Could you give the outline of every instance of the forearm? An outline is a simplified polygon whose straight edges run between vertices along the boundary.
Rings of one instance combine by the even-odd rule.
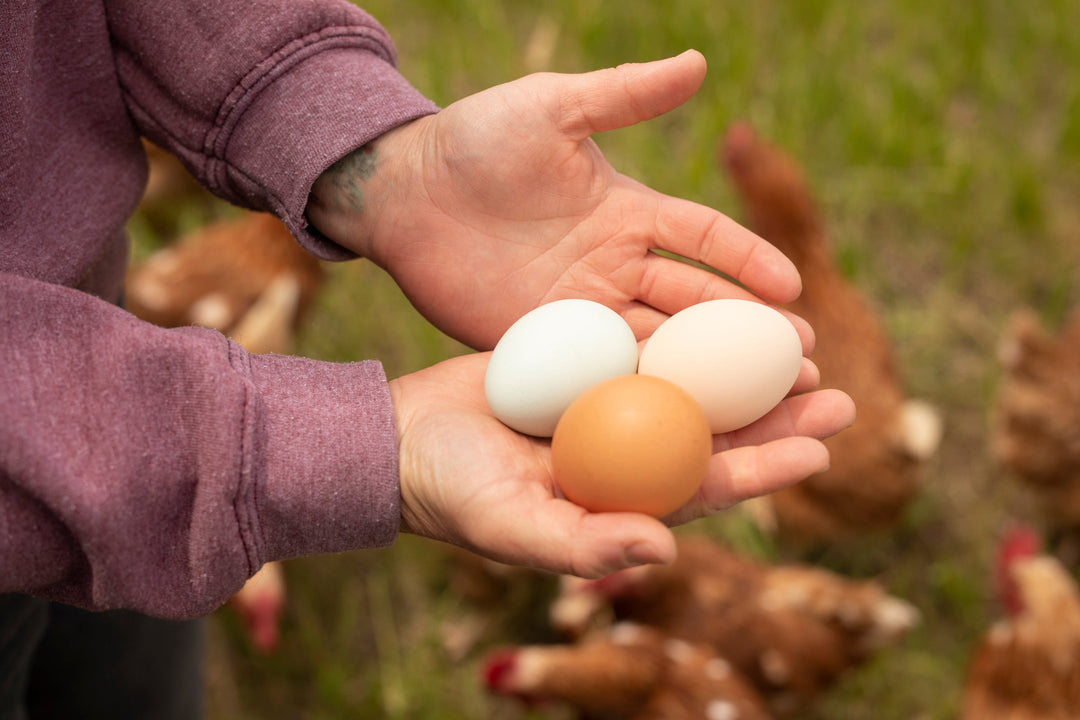
[[[399,523],[396,432],[385,379],[377,362],[339,365],[283,356],[251,356],[216,332],[194,328],[168,331],[141,323],[117,308],[75,291],[0,274],[0,360],[10,379],[0,385],[0,592],[24,592],[93,608],[126,607],[173,618],[205,614],[225,601],[262,562],[294,556],[386,545],[394,539]]]
[[[310,227],[304,212],[313,182],[332,163],[397,126],[437,110],[398,73],[396,52],[386,31],[366,12],[341,0],[313,0],[303,3],[227,0],[175,3],[158,0],[109,0],[111,28],[118,75],[131,116],[140,132],[177,155],[208,189],[233,203],[278,214],[304,245],[324,259],[344,259],[352,254]]]

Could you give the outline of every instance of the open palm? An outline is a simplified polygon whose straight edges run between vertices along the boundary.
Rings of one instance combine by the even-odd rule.
[[[673,560],[675,552],[674,538],[667,526],[682,523],[710,514],[745,499],[777,490],[826,467],[828,453],[819,440],[850,424],[855,409],[842,391],[822,390],[789,397],[765,417],[744,429],[714,437],[714,453],[701,491],[685,507],[663,521],[635,513],[591,513],[561,498],[551,472],[550,443],[516,433],[494,418],[484,400],[483,379],[490,353],[478,353],[455,358],[390,382],[400,441],[403,530],[463,546],[495,560],[595,578],[631,565]]]
[[[492,347],[513,320],[542,303],[566,297],[586,297],[610,306],[625,317],[639,338],[647,337],[665,317],[691,304],[719,297],[752,297],[749,293],[714,273],[652,251],[663,250],[720,269],[769,301],[793,300],[801,286],[796,270],[776,249],[715,210],[659,193],[615,171],[605,160],[590,135],[652,118],[681,104],[694,93],[705,76],[704,58],[692,51],[676,58],[577,75],[537,74],[478,93],[384,135],[371,145],[376,171],[365,181],[362,216],[328,212],[337,207],[330,183],[317,183],[309,215],[329,236],[373,259],[390,273],[421,313],[450,335],[480,350]],[[808,345],[810,329],[799,326]]]

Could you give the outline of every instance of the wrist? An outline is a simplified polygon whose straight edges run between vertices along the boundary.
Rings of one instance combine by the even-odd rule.
[[[425,525],[416,515],[416,509],[423,505],[414,496],[413,480],[419,472],[418,458],[412,451],[411,443],[407,431],[411,414],[406,409],[408,398],[402,387],[402,382],[399,378],[389,381],[388,386],[398,443],[398,469],[400,500],[399,505],[400,518],[398,532],[435,537],[429,532],[425,532]]]
[[[395,189],[408,187],[397,177],[407,162],[407,152],[402,146],[403,130],[409,124],[393,129],[345,155],[324,171],[312,186],[307,205],[307,216],[314,227],[329,239],[359,255],[379,262],[377,239],[384,216],[393,211],[392,204],[402,193]]]
[[[375,143],[371,142],[349,153],[337,161],[321,174],[312,187],[307,206],[307,216],[312,225],[332,241],[364,257],[370,257],[370,235],[369,222],[372,214],[365,204],[370,205],[370,188],[367,183],[374,176],[378,152]]]

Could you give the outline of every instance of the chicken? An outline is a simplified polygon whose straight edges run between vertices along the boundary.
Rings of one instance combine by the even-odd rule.
[[[991,627],[977,645],[968,666],[963,693],[961,720],[1065,720],[1080,717],[1080,590],[1071,576],[1057,559],[1040,551],[1038,541],[1029,529],[1017,528],[1008,534],[999,547],[997,590],[1006,617]]]
[[[153,255],[129,273],[125,285],[125,304],[132,313],[145,320],[166,327],[197,325],[214,328],[235,337],[242,319],[246,319],[245,333],[252,333],[252,325],[263,324],[258,337],[267,339],[256,344],[236,338],[252,352],[286,352],[289,339],[324,281],[324,274],[320,262],[298,244],[281,221],[266,213],[247,213],[240,217],[217,221]],[[261,297],[266,301],[260,307],[272,306],[270,311],[248,315]],[[278,328],[278,335],[268,334],[271,328]]]
[[[1035,498],[1045,520],[1063,543],[1076,545],[1075,537],[1080,531],[1080,312],[1074,311],[1057,334],[1053,336],[1030,310],[1016,312],[1003,338],[999,352],[1004,374],[996,400],[992,438],[992,451],[997,462],[1014,476]],[[1062,550],[1067,555],[1076,555],[1074,551]]]
[[[907,602],[887,594],[877,582],[848,579],[825,570],[803,565],[769,566],[740,555],[718,543],[703,537],[680,537],[678,557],[670,566],[645,566],[624,570],[594,582],[564,577],[562,592],[551,608],[551,624],[570,635],[587,632],[612,620],[633,622],[656,628],[671,637],[701,643],[723,655],[767,699],[771,713],[784,717],[820,695],[850,669],[862,663],[877,650],[894,642],[919,621],[919,612]]]
[[[729,129],[719,154],[748,214],[748,226],[788,255],[804,278],[801,298],[786,307],[807,320],[816,329],[817,345],[813,358],[821,373],[821,386],[841,388],[853,398],[858,414],[853,426],[825,441],[832,457],[829,470],[748,505],[767,528],[804,545],[828,544],[894,525],[919,489],[919,468],[936,450],[942,434],[942,419],[928,404],[905,397],[890,340],[869,301],[840,273],[833,258],[818,207],[799,168],[787,155],[757,137],[747,124],[737,124]]]
[[[532,703],[561,702],[577,710],[580,718],[592,720],[766,720],[771,718],[760,696],[728,663],[711,649],[667,637],[656,629],[624,622],[570,645],[535,645],[502,649],[490,655],[483,664],[483,677],[490,691]]]

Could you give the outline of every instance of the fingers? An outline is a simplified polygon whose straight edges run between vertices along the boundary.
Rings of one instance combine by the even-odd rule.
[[[788,398],[762,419],[743,429],[714,438],[714,452],[705,481],[693,500],[663,521],[671,526],[707,516],[747,499],[774,492],[827,469],[829,462],[829,452],[821,440],[850,425],[855,416],[854,404],[846,393],[836,390],[821,390]]]
[[[675,526],[714,514],[745,500],[778,491],[828,468],[829,453],[821,441],[807,437],[789,437],[762,445],[737,448],[713,456],[707,476],[696,496],[682,508],[663,520],[668,526]]]
[[[802,282],[796,267],[782,252],[764,239],[725,215],[711,208],[690,201],[668,196],[660,196],[655,211],[656,240],[658,248],[701,263],[728,275],[750,291],[772,302],[785,303],[796,299],[802,291]]]
[[[624,127],[656,117],[677,107],[687,100],[697,91],[705,77],[706,63],[700,52],[689,50],[678,56],[648,63],[628,64],[582,74],[561,76],[564,83],[559,92],[560,125],[562,130],[568,137],[580,141],[595,133]]]
[[[695,266],[684,261],[653,253],[646,260],[641,282],[641,301],[668,315],[695,304],[717,299],[732,298],[761,302],[761,298],[707,269]],[[804,355],[812,355],[815,344],[815,334],[811,326],[802,318],[782,308],[775,308],[788,318],[800,336]],[[649,334],[659,325],[660,319],[649,330]]]
[[[637,513],[590,513],[564,499],[533,496],[521,503],[522,512],[486,514],[465,525],[470,545],[483,554],[503,562],[542,568],[548,571],[595,579],[625,568],[648,563],[669,563],[675,559],[675,540],[668,527],[712,514],[748,498],[773,492],[827,468],[829,460],[828,451],[817,437],[828,436],[851,422],[854,413],[850,398],[840,391],[828,390],[790,398],[765,418],[744,431],[723,436],[721,451],[711,458],[706,479],[696,496],[682,509],[662,521]]]
[[[852,424],[855,406],[845,393],[835,390],[824,390],[789,398],[766,417],[743,430],[721,436],[700,491],[685,507],[663,519],[663,524],[674,526],[716,513],[746,499],[772,493],[828,468],[829,453],[821,440]],[[642,515],[623,513],[587,513],[566,501],[548,503],[543,515],[524,525],[542,530],[537,537],[521,536],[523,551],[540,554],[548,569],[584,577],[599,577],[616,570],[644,563],[671,562],[675,553],[673,537],[658,531],[657,521]]]
[[[774,492],[828,468],[829,452],[820,440],[802,436],[786,438],[761,445],[742,447],[714,456],[700,495],[702,512],[711,513],[726,508],[740,501]]]
[[[688,306],[714,299],[731,298],[750,300],[758,299],[751,292],[731,282],[710,268],[690,263],[680,258],[675,258],[652,252],[645,260],[641,297],[643,301],[668,314],[672,314]]]
[[[621,569],[648,563],[671,563],[675,558],[676,550],[674,537],[666,526],[654,518],[634,513],[590,513],[566,500],[554,499],[534,505],[530,519],[524,522],[520,516],[513,516],[514,526],[499,534],[498,542],[478,542],[482,553],[508,563],[538,567],[548,571],[588,578],[599,578]]]
[[[802,394],[789,396],[763,417],[750,425],[722,435],[714,436],[714,453],[752,445],[763,445],[776,440],[792,436],[802,436],[821,440],[831,436],[850,426],[855,418],[855,406],[849,395],[837,389],[824,389]]]
[[[820,383],[820,371],[814,362],[804,356],[799,373],[793,385],[788,394],[790,396],[796,396],[801,395],[817,388]]]

